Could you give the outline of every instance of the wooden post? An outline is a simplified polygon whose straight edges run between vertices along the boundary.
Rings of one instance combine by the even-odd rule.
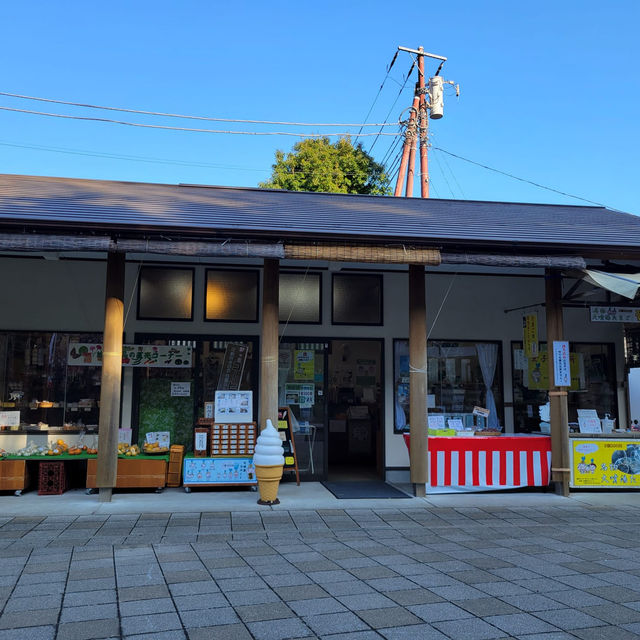
[[[108,503],[111,499],[112,489],[116,486],[118,433],[120,422],[123,332],[124,328],[124,301],[125,253],[108,252],[107,261],[105,319],[104,331],[102,373],[100,401],[98,450],[96,483],[99,489],[99,501]]]
[[[426,485],[428,478],[428,468],[427,457],[428,453],[427,404],[427,335],[425,281],[425,269],[423,265],[409,265],[409,352],[410,374],[410,477],[416,496],[424,496],[426,492]]]
[[[264,259],[263,280],[261,344],[259,410],[259,428],[264,430],[268,417],[277,429],[278,415],[278,366],[279,344],[278,336],[279,320],[279,261],[275,259]]]
[[[566,387],[558,387],[554,385],[553,356],[553,341],[563,341],[562,282],[561,272],[556,269],[545,269],[545,284],[548,368],[549,375],[550,423],[552,451],[552,479],[556,492],[566,497],[569,495],[570,470],[569,441],[567,392]]]

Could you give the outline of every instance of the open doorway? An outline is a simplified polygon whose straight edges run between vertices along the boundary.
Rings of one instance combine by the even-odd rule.
[[[383,362],[383,339],[332,339],[329,344],[328,369],[328,481],[377,480],[383,476],[383,413],[382,398]]]

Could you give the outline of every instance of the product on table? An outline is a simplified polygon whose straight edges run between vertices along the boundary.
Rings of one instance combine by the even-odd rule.
[[[260,494],[259,504],[271,504],[278,503],[277,496],[279,484],[283,472],[284,460],[284,453],[281,440],[270,419],[266,419],[267,424],[258,437],[253,458]]]

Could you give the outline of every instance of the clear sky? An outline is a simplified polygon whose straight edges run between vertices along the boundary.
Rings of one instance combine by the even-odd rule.
[[[0,91],[125,108],[228,118],[326,123],[362,123],[384,82],[368,122],[396,121],[411,102],[415,74],[399,92],[412,60],[403,52],[385,81],[386,68],[399,45],[448,56],[441,75],[462,85],[460,100],[447,91],[444,118],[430,125],[433,146],[515,175],[620,210],[640,214],[640,182],[638,175],[640,79],[639,0],[544,0],[530,3],[511,0],[450,0],[414,3],[349,0],[316,2],[285,0],[260,1],[150,0],[94,2],[26,1],[0,3],[2,73]],[[174,183],[253,186],[269,177],[275,149],[289,150],[297,138],[276,136],[248,136],[156,130],[20,114],[0,110],[0,172],[9,173]],[[431,197],[582,204],[578,201],[488,171],[433,149],[430,153]],[[69,107],[0,96],[0,106],[170,125],[241,130],[244,125],[171,120]],[[379,138],[370,152],[379,161],[387,158],[394,138]],[[244,130],[277,131],[284,127],[245,125]],[[289,131],[325,132],[326,128],[289,127]],[[375,138],[362,137],[363,149],[370,150]],[[433,61],[427,64],[428,75],[437,69]]]

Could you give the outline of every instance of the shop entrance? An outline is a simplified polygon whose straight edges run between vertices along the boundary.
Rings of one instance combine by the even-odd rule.
[[[328,481],[358,481],[380,479],[383,474],[383,431],[381,427],[383,415],[382,399],[383,361],[383,340],[371,339],[334,339],[329,342],[328,367]]]

